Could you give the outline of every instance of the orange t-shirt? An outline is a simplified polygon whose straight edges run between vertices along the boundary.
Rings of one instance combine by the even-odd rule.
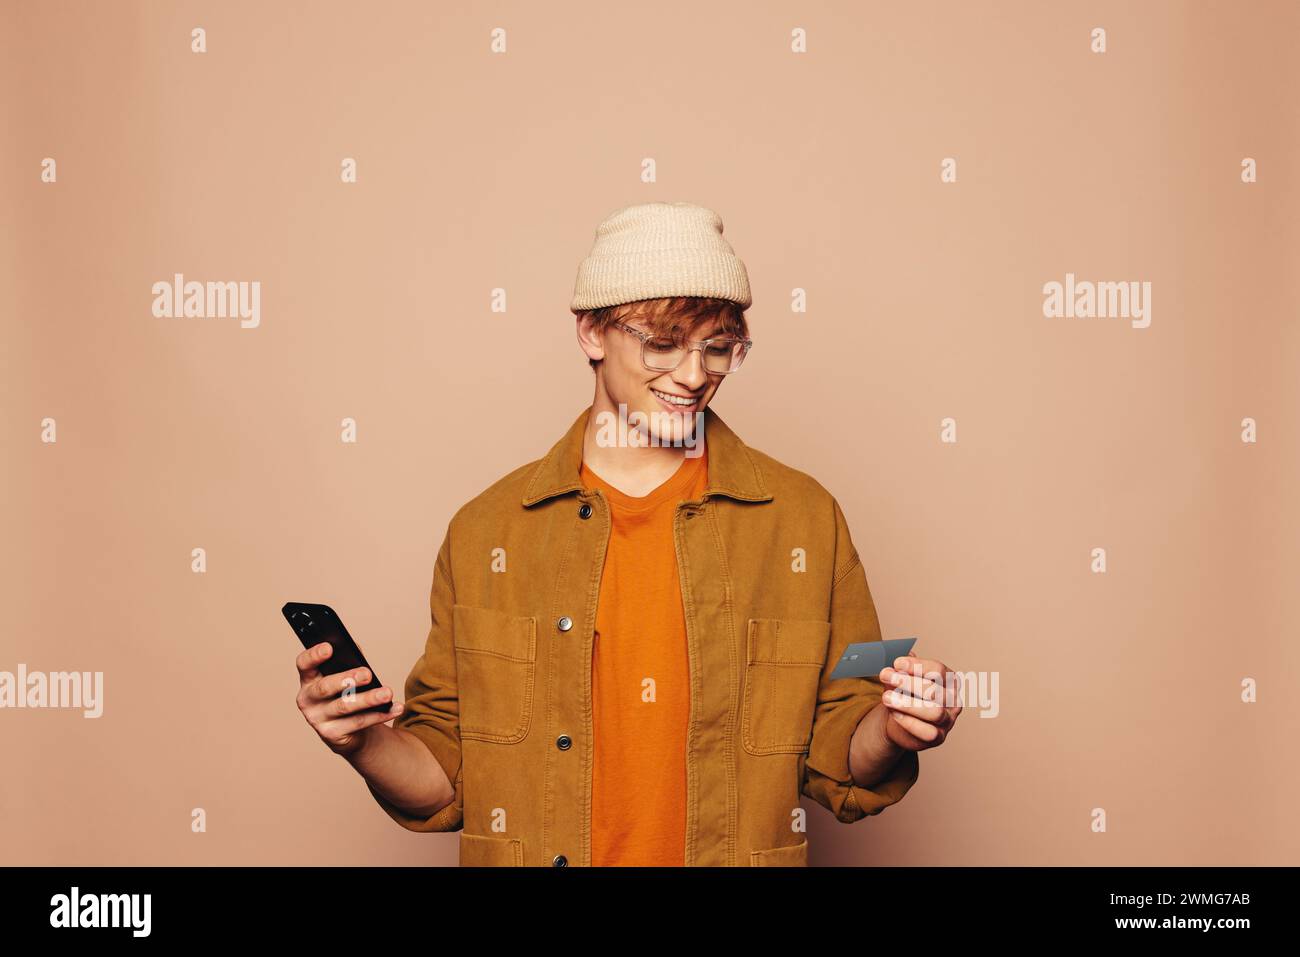
[[[676,506],[682,501],[701,498],[707,484],[707,453],[684,458],[676,473],[645,497],[624,495],[582,464],[581,478],[585,488],[601,490],[611,508],[612,525],[599,592],[592,671],[594,742],[592,817],[592,865],[684,866],[685,857],[686,785],[686,742],[690,699],[687,637],[673,533]]]

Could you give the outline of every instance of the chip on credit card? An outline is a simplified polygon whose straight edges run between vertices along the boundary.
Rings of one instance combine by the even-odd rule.
[[[834,679],[852,677],[877,677],[882,669],[891,665],[896,658],[907,654],[916,642],[916,637],[853,643],[848,645],[830,677]]]

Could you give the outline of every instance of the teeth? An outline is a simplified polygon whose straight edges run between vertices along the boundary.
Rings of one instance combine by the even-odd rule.
[[[674,396],[652,389],[655,394],[672,404],[686,406],[694,404],[695,399],[684,399]]]

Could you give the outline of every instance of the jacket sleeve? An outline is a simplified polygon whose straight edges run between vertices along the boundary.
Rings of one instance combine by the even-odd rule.
[[[868,789],[854,784],[848,762],[850,743],[861,719],[873,708],[881,705],[883,686],[877,678],[829,678],[845,649],[851,643],[881,640],[881,631],[864,570],[838,503],[833,505],[836,528],[835,564],[830,609],[831,632],[826,661],[821,676],[811,741],[801,791],[831,811],[840,822],[850,823],[876,813],[902,799],[919,777],[919,753],[906,750],[885,778]]]
[[[393,804],[367,782],[371,794],[392,819],[409,830],[421,832],[453,831],[463,827],[463,787],[458,713],[459,708],[452,626],[454,597],[450,560],[450,527],[436,559],[430,598],[431,624],[423,654],[416,662],[405,682],[404,710],[394,721],[393,726],[410,732],[428,748],[453,783],[455,792],[452,802],[440,810],[432,808],[403,809]]]

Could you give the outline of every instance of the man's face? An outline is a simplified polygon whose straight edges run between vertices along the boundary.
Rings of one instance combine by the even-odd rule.
[[[662,372],[649,369],[642,362],[642,339],[612,324],[599,333],[600,348],[597,355],[584,343],[584,349],[591,358],[603,359],[597,367],[597,394],[603,391],[613,409],[625,406],[631,426],[645,429],[662,445],[680,442],[692,432],[698,417],[716,393],[726,375],[706,371],[700,349],[691,349],[675,370]],[[720,320],[715,318],[700,322],[685,335],[691,341],[730,334],[722,332]],[[639,317],[620,320],[624,325],[645,333],[651,333],[649,325]]]

